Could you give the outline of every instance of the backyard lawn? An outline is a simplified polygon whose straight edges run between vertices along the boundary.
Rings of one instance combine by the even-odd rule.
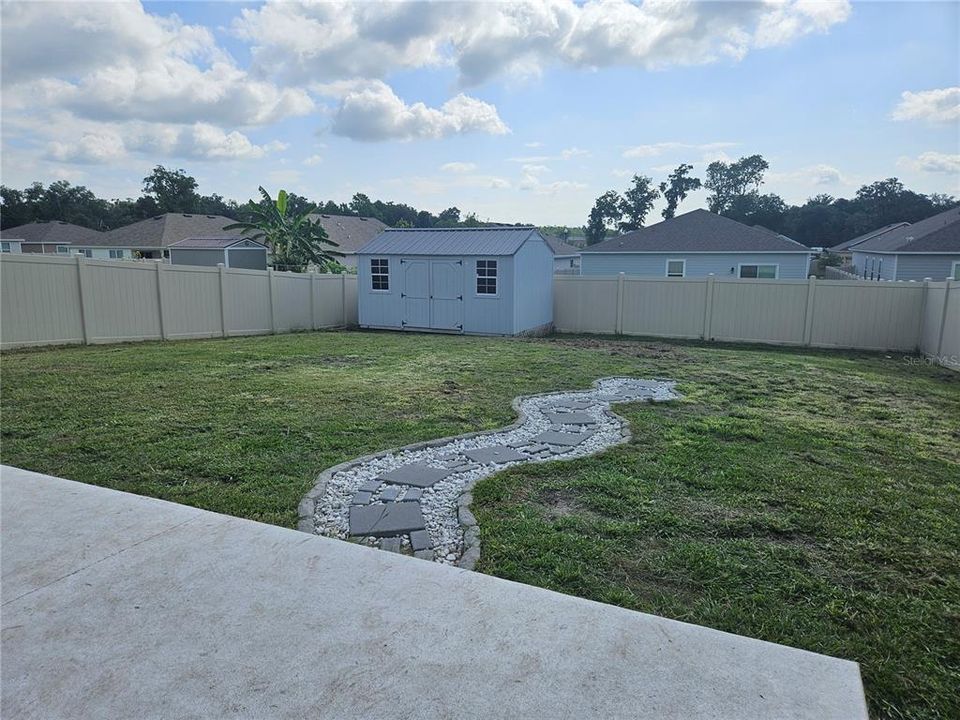
[[[480,482],[472,506],[481,526],[481,572],[860,662],[874,717],[960,718],[960,374],[897,355],[841,353],[578,337],[519,340],[349,332],[332,332],[268,337],[25,351],[2,355],[2,463],[292,527],[299,500],[323,468],[373,451],[512,422],[511,400],[515,395],[588,387],[595,378],[612,375],[677,379],[683,399],[665,404],[617,406],[634,431],[631,442],[588,459],[516,467]]]

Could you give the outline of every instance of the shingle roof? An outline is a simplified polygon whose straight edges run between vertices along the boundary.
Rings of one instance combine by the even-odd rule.
[[[5,240],[22,240],[28,243],[72,244],[81,244],[91,241],[95,241],[104,234],[99,231],[61,221],[47,221],[43,222],[34,222],[0,231],[0,236]]]
[[[556,256],[562,256],[579,255],[581,252],[581,248],[568,244],[553,236],[544,236],[544,238],[553,251]]]
[[[810,253],[810,248],[764,228],[748,226],[736,221],[704,210],[698,209],[635,231],[630,232],[584,249],[582,253],[619,252],[785,252]]]
[[[232,238],[238,237],[238,230],[224,231],[224,227],[237,221],[223,216],[198,214],[166,213],[103,233],[93,241],[75,244],[87,246],[135,248],[164,248],[183,239],[194,237],[215,238],[225,237]]]
[[[171,244],[169,247],[174,247],[178,249],[217,249],[226,248],[241,243],[251,243],[265,249],[265,245],[249,238],[234,236],[235,237],[217,238],[188,238]]]
[[[424,229],[413,228],[407,229],[388,228],[360,249],[357,254],[374,254],[504,256],[513,255],[531,236],[539,234],[536,228],[528,226],[515,227],[503,227]]]
[[[909,225],[909,223],[904,222],[900,222],[887,225],[878,229],[873,230],[833,246],[830,250],[836,252],[840,252],[845,251],[865,241],[886,233],[901,227]]]
[[[863,242],[852,248],[853,252],[922,253],[960,253],[960,208],[954,208],[912,224],[907,224]]]
[[[313,214],[309,217],[314,220],[318,220],[330,239],[338,245],[337,251],[346,254],[352,254],[387,228],[386,224],[375,218],[322,214]]]

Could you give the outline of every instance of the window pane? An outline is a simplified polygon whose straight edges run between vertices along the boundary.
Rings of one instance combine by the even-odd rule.
[[[743,265],[740,269],[740,278],[754,278],[758,277],[758,266],[754,265]]]
[[[682,277],[684,273],[684,262],[679,260],[674,261],[669,261],[667,265],[667,277]]]
[[[758,269],[758,273],[757,277],[761,278],[772,279],[776,278],[776,266],[772,265],[761,265]]]

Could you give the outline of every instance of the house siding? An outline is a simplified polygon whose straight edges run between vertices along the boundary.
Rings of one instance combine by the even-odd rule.
[[[949,277],[954,262],[960,262],[960,252],[955,254],[919,255],[903,254],[896,256],[897,260],[896,271],[898,280],[911,280],[920,281],[927,278],[939,281]]]
[[[893,280],[897,279],[897,270],[898,256],[892,254],[866,253],[854,251],[852,255],[852,263],[855,269],[855,274],[862,278],[871,279]]]
[[[580,275],[607,276],[616,275],[622,272],[628,275],[646,277],[666,277],[666,260],[686,260],[685,278],[705,277],[711,274],[720,277],[736,277],[739,264],[779,264],[778,279],[802,279],[806,277],[809,265],[809,255],[805,253],[617,253],[610,252],[596,253],[585,252],[581,257]]]

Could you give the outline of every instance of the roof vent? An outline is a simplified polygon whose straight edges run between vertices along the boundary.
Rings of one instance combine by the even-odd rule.
[[[329,219],[330,217],[330,215],[322,214],[321,217],[325,219]]]
[[[158,215],[151,218],[154,220],[159,220],[163,219],[164,216],[162,215]]]
[[[905,239],[907,241],[912,241],[916,238],[914,236],[910,235],[911,236],[906,236]]]
[[[183,217],[193,217],[193,215],[189,214],[183,214]]]
[[[209,219],[216,219],[217,216],[213,215],[207,215],[206,217]]]
[[[364,217],[360,217],[359,219],[364,222],[367,221],[368,218]]]

